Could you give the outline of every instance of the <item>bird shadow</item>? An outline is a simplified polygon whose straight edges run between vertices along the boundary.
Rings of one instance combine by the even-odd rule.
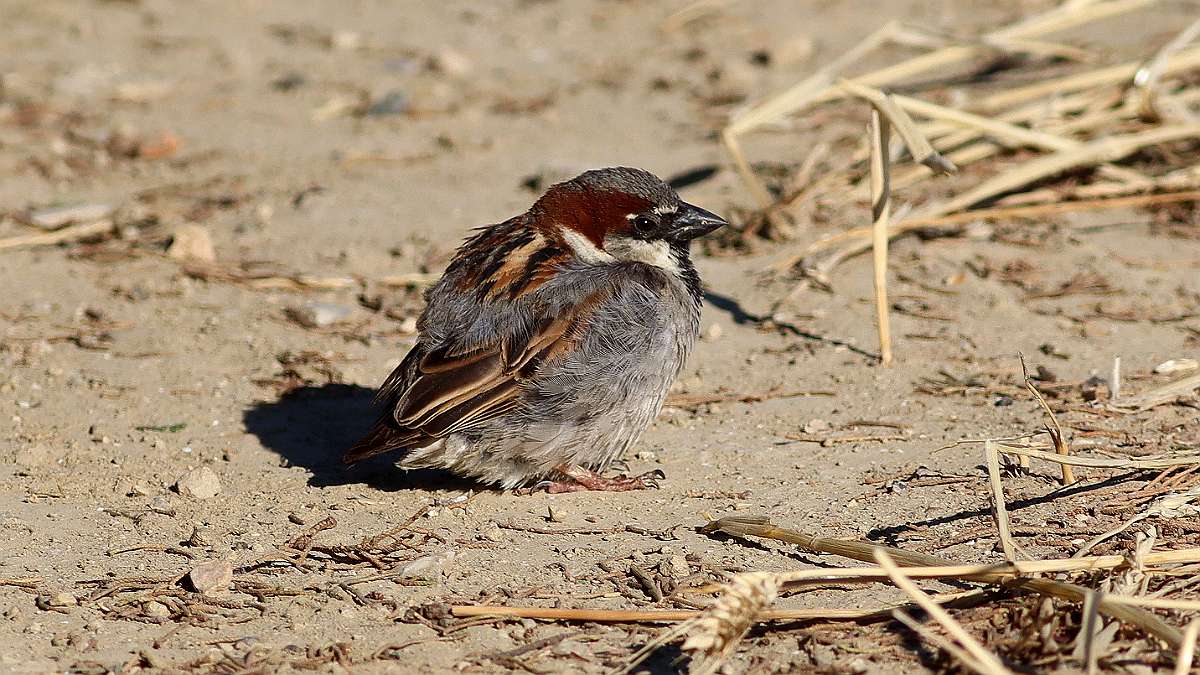
[[[243,412],[245,430],[259,439],[263,447],[279,455],[287,465],[302,467],[310,472],[309,485],[317,487],[352,484],[366,484],[384,491],[412,490],[455,490],[478,489],[479,485],[446,472],[433,470],[406,470],[395,467],[396,455],[385,455],[347,466],[341,462],[341,453],[366,433],[379,412],[372,404],[374,390],[356,385],[331,383],[325,385],[300,387],[275,400],[256,403]]]
[[[843,340],[810,332],[790,322],[778,321],[766,316],[756,315],[747,311],[737,299],[708,290],[704,296],[706,301],[719,310],[729,313],[735,323],[741,325],[760,325],[770,320],[777,329],[806,340],[843,347],[852,352],[877,361],[880,355],[863,349]]]

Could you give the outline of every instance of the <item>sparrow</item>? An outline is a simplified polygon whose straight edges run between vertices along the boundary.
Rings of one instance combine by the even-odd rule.
[[[609,479],[601,474],[634,443],[660,410],[671,385],[683,367],[699,333],[702,286],[688,250],[691,241],[728,223],[719,216],[682,200],[667,183],[645,170],[618,167],[592,170],[550,188],[524,214],[479,229],[457,251],[440,280],[428,290],[415,345],[377,391],[379,418],[367,435],[343,454],[347,465],[384,453],[399,452],[399,468],[437,468],[507,489],[531,485],[552,492],[588,490],[624,491],[654,487],[662,472]]]

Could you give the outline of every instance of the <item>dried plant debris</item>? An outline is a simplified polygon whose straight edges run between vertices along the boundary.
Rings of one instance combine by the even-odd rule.
[[[750,106],[733,117],[722,133],[724,143],[759,210],[727,236],[744,239],[763,235],[778,239],[796,239],[804,220],[829,221],[828,214],[849,214],[864,196],[868,174],[867,153],[854,143],[862,134],[847,127],[848,136],[837,142],[854,161],[819,172],[808,162],[783,173],[799,177],[777,195],[769,191],[741,148],[744,136],[798,115],[825,117],[833,107],[847,117],[858,114],[852,99],[860,96],[917,120],[897,127],[929,143],[907,143],[917,164],[892,177],[892,188],[906,188],[931,175],[930,157],[941,157],[968,170],[963,177],[950,180],[951,197],[933,184],[923,193],[907,190],[906,197],[922,203],[906,215],[894,217],[888,228],[891,235],[939,230],[958,237],[967,233],[969,223],[1096,209],[1195,203],[1200,197],[1200,176],[1185,158],[1200,137],[1193,110],[1200,97],[1189,74],[1200,61],[1200,49],[1187,29],[1144,61],[1102,66],[1089,57],[1072,65],[1063,76],[1027,85],[1020,77],[975,77],[951,84],[928,75],[976,59],[980,69],[1016,71],[1042,67],[1048,59],[1061,59],[1075,48],[1041,41],[1043,35],[1117,16],[1155,11],[1153,2],[1107,1],[1063,4],[1037,16],[1027,17],[971,40],[955,41],[929,35],[914,27],[891,22],[795,86]],[[871,247],[871,227],[860,227],[815,242],[776,269],[794,269],[825,283],[836,264]],[[863,57],[888,44],[919,44],[929,51],[884,68],[840,80]],[[1146,115],[1145,90],[1138,82],[1154,80],[1152,98],[1181,115]],[[906,85],[906,95],[886,96],[879,88]],[[1008,231],[994,236],[1015,242],[1024,236]],[[863,220],[838,216],[835,221]],[[939,102],[962,101],[953,107]],[[979,59],[987,53],[999,60]]]

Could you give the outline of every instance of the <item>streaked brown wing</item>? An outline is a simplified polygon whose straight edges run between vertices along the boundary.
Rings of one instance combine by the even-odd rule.
[[[386,413],[368,435],[344,454],[344,462],[351,463],[392,450],[426,446],[447,435],[471,428],[515,409],[520,403],[521,385],[545,359],[571,346],[570,330],[580,318],[580,310],[589,310],[595,302],[586,302],[572,312],[542,322],[527,336],[513,337],[465,353],[450,346],[425,353],[418,344],[382,386],[376,401],[385,406]]]

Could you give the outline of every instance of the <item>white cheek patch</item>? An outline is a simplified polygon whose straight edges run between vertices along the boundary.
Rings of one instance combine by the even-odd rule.
[[[605,249],[614,258],[621,261],[638,262],[654,266],[678,274],[680,270],[671,253],[669,244],[663,240],[647,241],[626,237],[610,237],[605,240]]]
[[[562,237],[572,249],[578,258],[584,261],[593,263],[606,262],[612,262],[616,259],[608,253],[595,246],[588,238],[576,231],[569,228],[562,228]]]

